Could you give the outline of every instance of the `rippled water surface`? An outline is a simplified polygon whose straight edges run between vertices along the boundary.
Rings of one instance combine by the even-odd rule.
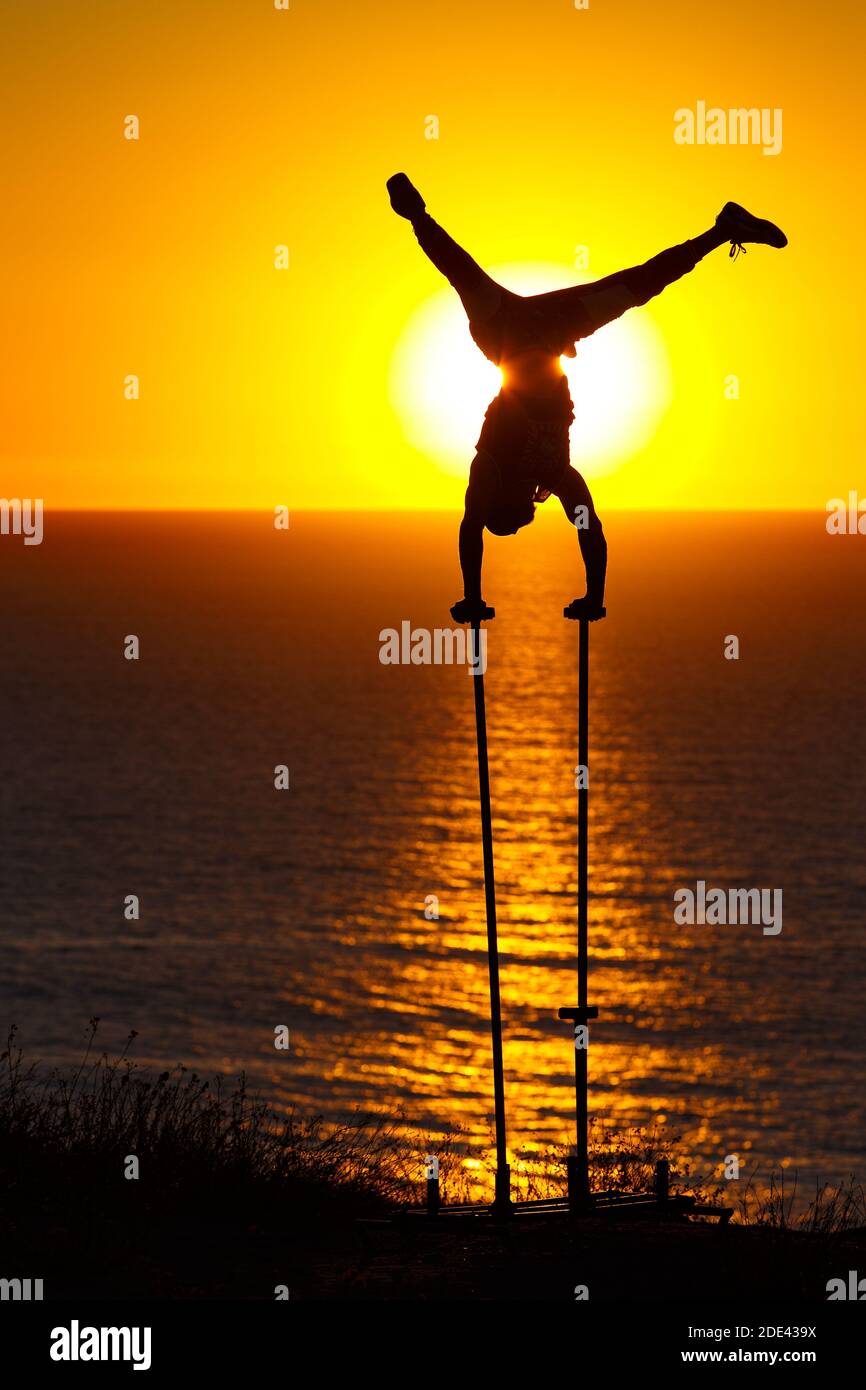
[[[4,949],[0,1019],[18,1022],[27,1052],[62,1064],[78,1058],[87,1017],[99,1014],[104,1045],[114,1047],[135,1027],[140,1060],[249,1074],[275,1099],[338,1117],[358,1107],[404,1112],[412,1125],[437,1131],[458,1122],[479,1145],[491,1129],[486,959],[471,678],[463,667],[382,666],[378,658],[381,628],[451,626],[447,607],[458,595],[454,517],[423,514],[294,514],[288,534],[257,514],[48,516],[41,548],[3,536],[2,845],[0,876]],[[821,515],[614,515],[606,521],[611,550],[609,619],[592,630],[590,999],[601,1008],[590,1055],[594,1110],[616,1126],[665,1120],[704,1168],[731,1152],[833,1178],[864,1167],[864,679],[866,675],[866,539],[828,536]],[[568,1140],[573,1110],[571,1041],[555,1013],[575,995],[576,630],[559,613],[578,590],[575,533],[550,509],[524,534],[489,546],[487,596],[498,610],[489,632],[487,694],[500,921],[508,1117],[515,1147]],[[766,937],[759,926],[675,926],[673,892],[701,878],[711,886],[783,889],[783,933]],[[274,1027],[291,1028],[291,1052],[274,1052]],[[140,895],[141,921],[123,920],[127,894]],[[139,635],[141,660],[122,659],[123,638]],[[274,790],[273,768],[290,768],[290,791]],[[739,636],[740,661],[723,659],[726,635]],[[428,894],[439,898],[439,921],[424,918]]]

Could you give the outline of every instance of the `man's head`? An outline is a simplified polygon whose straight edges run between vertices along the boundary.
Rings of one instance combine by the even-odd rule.
[[[522,527],[529,524],[534,520],[535,506],[531,496],[507,494],[501,490],[487,507],[484,524],[491,533],[498,536],[505,536],[515,534]]]

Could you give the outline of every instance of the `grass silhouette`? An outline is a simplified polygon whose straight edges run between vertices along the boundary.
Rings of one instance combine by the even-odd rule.
[[[706,1277],[716,1291],[754,1270],[754,1278],[819,1297],[824,1279],[866,1258],[866,1203],[858,1182],[820,1188],[807,1205],[784,1174],[719,1185],[691,1174],[674,1137],[633,1129],[621,1136],[596,1123],[591,1130],[590,1163],[594,1190],[650,1188],[657,1157],[668,1157],[676,1188],[710,1202],[742,1192],[733,1224],[727,1231],[686,1221],[613,1227],[589,1220],[576,1236],[566,1222],[523,1236],[485,1236],[469,1251],[464,1235],[438,1237],[432,1255],[411,1247],[381,1254],[361,1247],[354,1220],[423,1200],[422,1155],[439,1154],[442,1196],[447,1203],[493,1196],[494,1154],[468,1170],[461,1132],[420,1139],[407,1130],[404,1118],[356,1115],[350,1123],[325,1125],[322,1117],[280,1113],[247,1091],[246,1078],[206,1080],[181,1066],[155,1075],[139,1069],[129,1055],[135,1032],[118,1058],[96,1051],[99,1019],[90,1019],[83,1061],[71,1074],[26,1061],[13,1026],[0,1059],[0,1233],[5,1277],[43,1278],[46,1297],[179,1298],[273,1298],[278,1285],[318,1298],[465,1297],[554,1297],[568,1285],[575,1241],[595,1250],[593,1269],[616,1292],[622,1269],[652,1264],[651,1297]],[[523,1199],[564,1195],[562,1149],[514,1154],[514,1196]],[[130,1155],[138,1159],[139,1177],[125,1177]],[[528,1243],[529,1258],[518,1258],[514,1241]]]

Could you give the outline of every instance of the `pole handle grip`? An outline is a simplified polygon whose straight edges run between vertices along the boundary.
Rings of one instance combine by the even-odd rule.
[[[591,606],[586,598],[576,599],[563,610],[563,616],[567,619],[574,621],[596,621],[606,617],[606,607]]]

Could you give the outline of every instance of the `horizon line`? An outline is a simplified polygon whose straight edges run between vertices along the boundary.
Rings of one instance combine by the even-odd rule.
[[[294,506],[284,503],[253,505],[198,506],[192,505],[158,506],[138,505],[47,505],[44,498],[39,498],[45,509],[49,506],[54,513],[81,514],[116,514],[120,513],[171,514],[271,513],[276,506],[288,506],[290,514],[314,513],[396,515],[411,513],[424,513],[461,514],[463,506],[415,506],[393,507],[357,506],[334,507],[330,506]],[[690,506],[604,506],[604,513],[674,513],[712,515],[732,514],[810,514],[818,510],[823,515],[827,509],[826,501],[823,505],[781,506],[730,506],[712,507]]]

